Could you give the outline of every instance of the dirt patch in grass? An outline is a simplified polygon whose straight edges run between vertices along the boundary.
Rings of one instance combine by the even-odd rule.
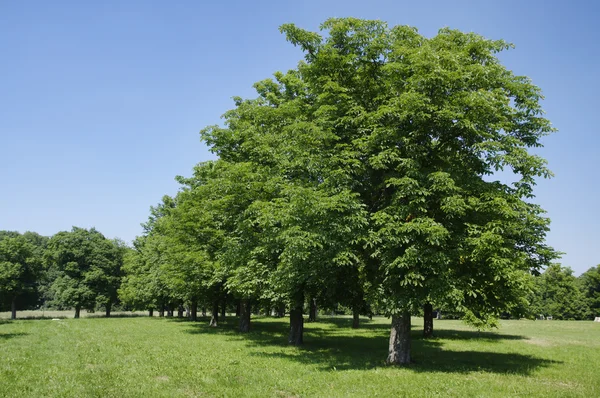
[[[554,388],[559,388],[563,389],[574,390],[579,388],[579,384],[572,382],[567,382],[555,380],[547,379],[543,379],[538,381],[540,382],[538,383],[548,386],[550,386]]]
[[[555,345],[551,342],[547,340],[538,338],[529,338],[525,340],[526,343],[534,345],[544,347],[548,347],[553,346]]]
[[[279,390],[274,392],[277,397],[286,398],[298,398],[298,395],[284,391]]]

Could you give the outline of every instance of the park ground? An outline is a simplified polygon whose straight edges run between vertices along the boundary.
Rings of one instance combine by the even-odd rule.
[[[435,338],[427,340],[420,338],[422,319],[413,318],[413,364],[405,368],[385,366],[390,321],[385,318],[363,319],[360,330],[350,329],[351,319],[344,317],[321,317],[318,322],[305,324],[305,344],[301,349],[286,345],[287,319],[263,318],[253,319],[253,332],[243,335],[236,331],[237,318],[229,317],[217,328],[208,328],[208,318],[195,323],[179,319],[136,316],[110,318],[86,317],[79,319],[26,319],[11,321],[0,319],[0,397],[344,397],[407,397],[508,397],[517,396],[570,397],[600,397],[600,323],[577,321],[502,321],[499,330],[479,333],[454,320],[435,321]],[[45,312],[45,317],[73,316],[69,313]],[[29,312],[19,316],[39,317],[43,314]]]

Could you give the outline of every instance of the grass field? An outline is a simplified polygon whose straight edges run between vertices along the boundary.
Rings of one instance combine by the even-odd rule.
[[[351,330],[349,318],[322,318],[316,323],[306,323],[304,348],[286,346],[287,319],[258,318],[253,320],[253,331],[246,335],[236,333],[237,319],[231,317],[217,329],[208,328],[208,320],[196,323],[175,319],[139,317],[0,321],[0,396],[9,397],[269,397],[317,396],[324,397],[419,396],[461,397],[558,396],[600,397],[600,323],[555,321],[503,321],[498,331],[478,334],[457,321],[445,320],[435,322],[436,338],[427,341],[420,338],[421,319],[413,319],[413,365],[407,368],[385,367],[389,320],[375,317],[372,322],[364,321],[360,330]]]

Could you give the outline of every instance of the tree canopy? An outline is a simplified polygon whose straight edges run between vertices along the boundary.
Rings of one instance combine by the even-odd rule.
[[[590,317],[596,317],[600,316],[600,264],[595,267],[593,267],[588,270],[579,277],[580,287],[587,301],[590,311]]]
[[[236,98],[236,108],[225,114],[226,126],[213,126],[203,130],[202,136],[221,160],[231,163],[251,162],[252,168],[278,178],[282,187],[269,202],[261,205],[266,223],[275,226],[281,243],[277,268],[286,269],[285,275],[304,275],[340,260],[372,276],[370,294],[393,319],[389,363],[410,362],[408,334],[411,313],[431,300],[449,302],[484,321],[512,307],[529,287],[529,274],[555,258],[555,252],[543,242],[550,223],[541,208],[532,202],[535,178],[551,176],[544,160],[527,149],[541,146],[540,139],[554,129],[542,115],[540,90],[528,78],[514,74],[499,63],[496,53],[509,48],[509,43],[444,28],[434,38],[425,38],[413,28],[351,18],[331,19],[322,24],[323,35],[288,24],[280,28],[288,40],[303,51],[306,59],[295,69],[255,84],[259,97],[250,101]],[[512,184],[496,181],[493,173],[505,169],[514,176]],[[327,271],[317,270],[325,285],[333,282]],[[307,289],[305,283],[295,289]]]
[[[5,298],[10,300],[11,304],[11,318],[16,319],[17,300],[26,293],[36,291],[38,286],[37,282],[41,272],[41,260],[37,253],[37,248],[24,236],[16,233],[13,235],[8,235],[0,240],[0,298]]]
[[[89,230],[74,226],[70,232],[65,231],[55,234],[50,240],[45,254],[46,262],[54,271],[56,275],[51,287],[55,303],[67,307],[75,307],[75,317],[79,317],[81,308],[94,310],[98,304],[106,309],[106,315],[109,316],[112,304],[116,301],[118,288],[120,281],[123,252],[122,244],[107,239],[99,232],[93,228]]]

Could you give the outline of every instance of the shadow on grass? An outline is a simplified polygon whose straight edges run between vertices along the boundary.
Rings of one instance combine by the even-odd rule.
[[[147,314],[125,313],[120,313],[118,314],[112,314],[108,317],[105,316],[105,314],[89,314],[84,317],[87,318],[94,319],[99,318],[107,319],[116,318],[137,318],[139,317],[150,318]]]
[[[304,345],[300,347],[288,347],[287,342],[288,324],[281,322],[253,322],[251,332],[244,334],[238,332],[236,319],[230,318],[228,322],[216,328],[208,327],[208,320],[195,323],[187,323],[191,326],[185,331],[191,334],[211,334],[227,336],[232,340],[243,341],[249,347],[254,349],[248,355],[270,358],[278,358],[317,366],[321,371],[344,370],[365,370],[384,366],[388,352],[389,326],[378,324],[363,325],[357,332],[351,335],[341,333],[336,329],[324,327],[318,323],[339,323],[329,318],[328,322],[305,323]],[[408,368],[416,372],[433,372],[466,373],[479,371],[497,373],[529,375],[538,368],[546,367],[559,362],[522,354],[467,350],[456,351],[444,349],[444,342],[450,340],[497,342],[504,340],[516,340],[526,338],[521,336],[458,330],[438,330],[434,339],[422,339],[420,329],[412,332],[412,357],[414,363]],[[282,350],[264,350],[269,347],[287,348]]]
[[[471,330],[460,330],[438,329],[434,331],[434,336],[433,340],[437,339],[446,340],[477,340],[489,342],[499,342],[503,340],[526,340],[527,337],[519,335],[515,335],[503,334],[495,332],[482,332]]]
[[[0,341],[5,340],[7,340],[12,338],[19,337],[27,335],[27,333],[0,333]]]
[[[78,319],[100,319],[123,318],[139,318],[137,317],[146,318],[151,318],[146,314],[134,314],[121,313],[117,314],[113,314],[109,317],[107,317],[103,314],[87,314],[83,315]],[[74,316],[62,315],[57,315],[51,316],[41,315],[39,316],[26,316],[21,318],[17,317],[17,321],[42,320],[54,320],[61,319],[59,320],[70,319],[74,319]],[[155,316],[154,319],[161,319]],[[0,320],[0,325],[4,321]]]
[[[333,325],[344,329],[351,328],[353,321],[352,317],[348,316],[337,316],[323,315],[318,317],[316,323],[321,323]],[[360,319],[360,328],[370,329],[373,328],[378,329],[384,327],[384,326],[369,319],[361,316]],[[307,324],[312,324],[312,322],[304,322]]]
[[[15,321],[37,321],[41,320],[66,319],[70,319],[69,317],[65,316],[53,316],[55,317],[47,316],[31,316],[29,317],[24,317],[15,319]]]

